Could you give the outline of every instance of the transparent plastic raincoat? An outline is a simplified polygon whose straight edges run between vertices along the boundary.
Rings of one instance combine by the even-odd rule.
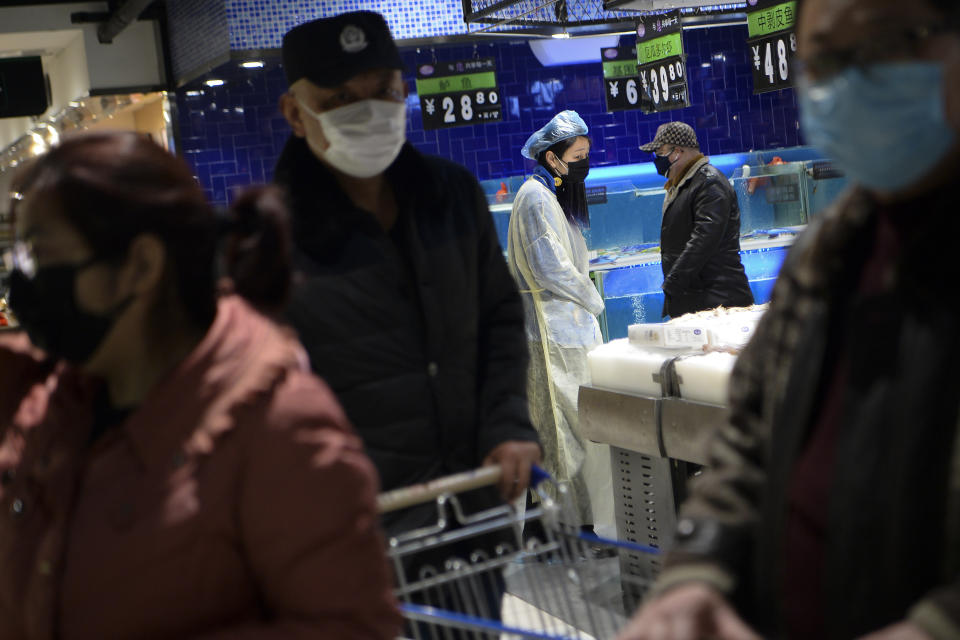
[[[594,524],[589,493],[581,469],[592,445],[580,436],[578,428],[577,399],[579,386],[590,381],[586,354],[603,341],[596,317],[605,307],[588,274],[589,259],[585,240],[579,228],[568,221],[556,197],[553,177],[540,166],[536,173],[521,186],[514,201],[508,232],[508,263],[523,297],[527,338],[530,343],[531,363],[528,375],[528,394],[532,420],[538,431],[545,453],[545,467],[560,480],[572,486],[582,524]]]

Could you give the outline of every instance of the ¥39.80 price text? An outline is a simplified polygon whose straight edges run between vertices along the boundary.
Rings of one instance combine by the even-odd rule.
[[[669,63],[659,65],[641,71],[641,82],[645,91],[648,91],[655,105],[670,101],[670,85],[683,78],[683,63],[679,61]]]
[[[685,65],[683,59],[679,57],[674,57],[639,67],[639,72],[646,110],[651,111],[661,111],[688,106],[688,96],[685,72]]]

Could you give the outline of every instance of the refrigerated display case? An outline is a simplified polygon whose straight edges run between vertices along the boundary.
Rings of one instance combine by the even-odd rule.
[[[606,310],[600,320],[605,341],[625,337],[629,324],[659,321],[663,301],[659,243],[663,197],[662,178],[655,173],[650,163],[623,167],[603,167],[592,170],[586,186],[590,195],[590,228],[583,232],[593,256],[590,273],[606,303]],[[741,257],[757,304],[768,301],[778,272],[792,242],[813,215],[822,210],[845,189],[847,181],[813,150],[801,148],[751,154],[736,154],[711,158],[711,162],[728,176],[737,196],[741,212]],[[485,182],[484,186],[501,243],[505,247],[513,196],[524,181],[520,177]]]

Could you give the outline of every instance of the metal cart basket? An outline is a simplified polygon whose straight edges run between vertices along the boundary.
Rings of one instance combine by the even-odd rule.
[[[577,522],[565,487],[554,482],[544,471],[535,468],[531,479],[540,501],[536,508],[524,510],[511,503],[477,513],[465,513],[459,495],[480,487],[496,484],[500,478],[500,467],[489,467],[382,494],[378,506],[383,513],[435,500],[437,515],[435,524],[390,537],[387,551],[396,572],[396,594],[407,622],[404,637],[420,640],[535,638],[561,640],[613,638],[647,586],[645,578],[625,576],[631,585],[621,585],[619,554],[658,553],[656,548],[586,535],[564,523]]]

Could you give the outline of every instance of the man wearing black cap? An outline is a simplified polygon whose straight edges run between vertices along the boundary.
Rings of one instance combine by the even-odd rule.
[[[661,229],[661,253],[664,282],[662,286],[664,293],[663,315],[674,317],[719,306],[748,306],[755,302],[739,256],[740,215],[736,195],[726,179],[700,152],[695,132],[689,125],[681,122],[672,122],[659,126],[653,141],[640,147],[644,151],[655,152],[654,162],[659,173],[668,178]]]
[[[421,154],[405,142],[406,88],[401,76],[402,62],[383,17],[373,12],[355,12],[302,24],[285,35],[282,54],[290,90],[280,98],[280,108],[294,131],[276,167],[276,181],[289,190],[299,279],[286,314],[299,333],[315,370],[333,388],[378,468],[384,490],[405,486],[486,464],[500,463],[504,472],[499,494],[485,489],[468,498],[469,508],[485,508],[525,492],[531,465],[540,461],[540,447],[528,417],[525,387],[527,358],[521,301],[503,259],[485,197],[474,177],[459,165]],[[388,532],[406,531],[437,519],[434,506],[394,514],[384,522]]]

